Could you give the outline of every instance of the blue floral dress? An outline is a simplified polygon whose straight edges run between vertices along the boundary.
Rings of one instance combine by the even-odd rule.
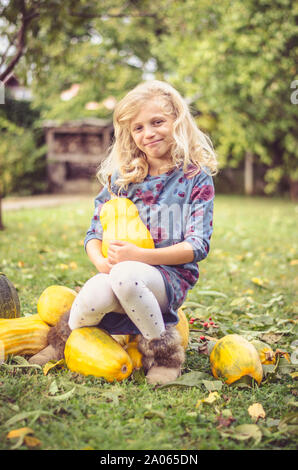
[[[119,195],[128,198],[137,206],[141,219],[150,231],[156,248],[167,247],[185,241],[191,243],[194,253],[194,261],[179,265],[161,265],[155,266],[162,274],[165,284],[169,303],[167,312],[163,315],[165,324],[174,324],[178,322],[177,310],[183,303],[189,290],[193,288],[199,277],[199,269],[198,262],[206,258],[210,247],[210,241],[213,229],[213,218],[214,188],[213,180],[207,170],[201,170],[196,176],[191,176],[191,166],[185,173],[181,167],[157,176],[147,175],[143,182],[130,184],[127,190],[121,190]],[[127,315],[114,312],[106,314],[98,325],[112,334],[139,334],[139,331]],[[111,197],[106,185],[95,199],[95,209],[90,228],[87,232],[84,243],[85,247],[89,240],[96,238],[102,240],[103,231],[100,220],[100,214],[101,208]],[[115,183],[117,176],[117,172],[111,178],[111,189],[117,196],[119,188]]]

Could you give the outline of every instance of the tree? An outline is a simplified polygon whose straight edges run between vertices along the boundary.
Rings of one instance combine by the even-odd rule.
[[[204,115],[209,115],[215,118],[216,124],[211,120],[214,137],[222,166],[238,166],[246,156],[247,167],[253,156],[255,163],[261,162],[267,164],[267,191],[274,190],[274,182],[285,177],[293,188],[298,180],[297,164],[298,148],[296,137],[297,107],[291,100],[291,85],[297,74],[297,52],[295,48],[297,29],[297,9],[291,0],[248,0],[244,2],[240,0],[227,0],[211,2],[200,2],[200,8],[195,9],[195,0],[188,0],[172,6],[167,23],[171,29],[171,34],[163,36],[161,45],[156,43],[154,52],[160,57],[167,56],[167,68],[173,72],[173,82],[189,97],[194,96],[193,106]]]
[[[25,85],[31,77],[30,84],[35,92],[36,99],[33,106],[41,111],[41,118],[57,117],[61,119],[85,116],[84,104],[90,100],[101,100],[109,94],[113,94],[117,97],[139,81],[150,57],[150,42],[144,31],[154,31],[162,26],[159,7],[145,0],[129,0],[125,3],[120,0],[108,0],[104,2],[80,0],[75,2],[68,0],[61,2],[57,0],[0,0],[0,34],[5,42],[0,63],[0,80],[5,83],[12,71],[16,71],[18,76]],[[15,162],[25,161],[26,155],[14,147],[18,137],[27,135],[21,126],[17,126],[3,115],[0,126],[5,137],[0,148],[1,181],[0,186],[0,200],[9,189]],[[82,86],[78,99],[68,103],[61,103],[60,93],[77,80]]]

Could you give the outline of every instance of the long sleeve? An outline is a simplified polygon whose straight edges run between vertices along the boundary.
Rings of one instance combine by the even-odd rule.
[[[202,171],[195,180],[191,194],[189,203],[190,205],[186,222],[185,237],[184,241],[188,242],[192,245],[194,252],[194,261],[197,262],[203,260],[208,254],[210,247],[210,241],[213,230],[213,217],[214,195],[214,186],[212,177]]]
[[[102,207],[104,203],[111,199],[110,193],[105,185],[104,187],[96,197],[94,203],[94,211],[90,226],[86,234],[84,241],[84,246],[86,251],[86,246],[88,242],[92,239],[97,239],[102,240],[103,232],[102,226],[100,220],[100,212]]]

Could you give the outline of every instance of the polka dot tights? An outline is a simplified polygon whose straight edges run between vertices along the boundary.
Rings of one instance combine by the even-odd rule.
[[[73,329],[84,326],[93,326],[98,324],[106,313],[111,312],[126,313],[142,334],[147,339],[159,338],[165,329],[162,313],[166,312],[168,305],[166,290],[162,276],[158,269],[153,266],[143,263],[135,261],[126,261],[114,265],[109,274],[99,273],[87,281],[77,296],[71,308],[69,324],[70,328]]]

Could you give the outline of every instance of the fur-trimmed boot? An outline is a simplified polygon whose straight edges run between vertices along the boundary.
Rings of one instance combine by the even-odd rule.
[[[164,384],[173,381],[181,375],[181,368],[185,359],[185,352],[183,347],[181,344],[181,338],[178,332],[174,326],[168,325],[165,332],[157,339],[148,340],[141,336],[138,343],[138,348],[143,356],[142,361],[148,383],[153,384]]]
[[[42,366],[51,360],[59,361],[64,358],[64,354],[65,344],[71,332],[71,330],[68,325],[68,322],[70,313],[69,311],[63,315],[55,326],[51,328],[49,332],[47,337],[48,341],[48,346],[30,358],[28,362],[32,364],[38,364]]]

